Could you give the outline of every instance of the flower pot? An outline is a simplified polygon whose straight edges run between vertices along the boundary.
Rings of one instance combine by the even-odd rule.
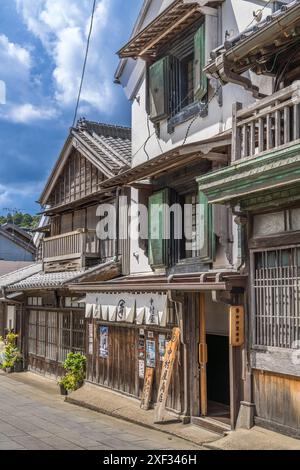
[[[23,372],[24,369],[23,364],[22,362],[17,362],[16,364],[15,362],[14,368],[14,372],[20,373],[18,372]]]
[[[79,381],[77,383],[77,389],[81,388],[83,386],[84,382],[83,380]]]
[[[67,396],[68,394],[68,392],[62,384],[59,384],[60,392],[61,395],[63,396]]]
[[[13,372],[13,368],[11,367],[6,367],[5,371],[8,375],[9,374]]]

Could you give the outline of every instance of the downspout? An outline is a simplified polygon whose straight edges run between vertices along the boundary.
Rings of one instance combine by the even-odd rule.
[[[240,252],[238,255],[238,263],[237,270],[239,271],[243,268],[245,267],[245,239],[244,226],[247,224],[248,220],[246,214],[241,212],[238,208],[232,207],[232,213],[236,216],[235,221],[235,222],[240,228],[238,232],[238,239],[240,247]]]
[[[12,300],[7,297],[6,288],[2,286],[1,290],[3,298],[10,303],[11,303],[24,306],[23,305],[23,302],[15,300]],[[20,312],[20,332],[21,346],[21,350],[24,355],[23,346],[23,341],[23,307]],[[23,360],[24,362],[24,359]]]
[[[189,420],[189,398],[188,391],[189,393],[188,380],[188,354],[186,338],[185,329],[183,326],[183,307],[184,299],[181,295],[176,297],[176,293],[172,291],[169,291],[168,294],[170,301],[174,303],[175,310],[177,319],[181,334],[180,335],[181,344],[183,345],[184,379],[184,408],[182,412],[183,422],[185,425]],[[172,281],[174,275],[168,276],[168,284]]]
[[[120,205],[119,201],[121,189],[120,187],[117,187],[116,192],[116,231],[115,250],[115,261],[119,262],[119,236],[120,232],[119,223],[120,223],[119,210]]]

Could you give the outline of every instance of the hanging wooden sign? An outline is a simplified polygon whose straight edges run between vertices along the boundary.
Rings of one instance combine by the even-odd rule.
[[[165,421],[165,411],[167,398],[175,361],[180,339],[180,328],[174,328],[172,332],[172,337],[167,346],[164,358],[158,394],[157,403],[155,410],[154,423],[159,423]]]
[[[145,374],[143,391],[142,396],[140,408],[144,410],[148,410],[150,406],[151,397],[152,393],[152,389],[154,376],[154,368],[148,368],[147,366]]]
[[[230,339],[230,345],[236,347],[244,345],[244,337],[245,321],[244,306],[231,306],[229,312]]]

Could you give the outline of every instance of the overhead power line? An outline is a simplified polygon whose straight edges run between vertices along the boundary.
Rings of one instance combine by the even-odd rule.
[[[74,127],[76,122],[77,115],[81,97],[82,90],[85,74],[88,56],[89,53],[90,41],[93,28],[94,19],[96,7],[97,0],[93,0],[93,3],[91,17],[89,32],[88,36],[86,49],[84,61],[81,78],[79,90],[76,105],[73,121],[72,127]]]

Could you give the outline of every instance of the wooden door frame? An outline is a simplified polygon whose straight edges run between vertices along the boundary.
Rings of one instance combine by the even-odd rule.
[[[207,355],[206,332],[206,324],[205,293],[201,292],[199,295],[199,315],[200,319],[199,324],[199,364],[200,372],[199,376],[200,396],[200,412],[201,416],[207,416],[207,360]]]
[[[200,404],[200,415],[204,417],[207,416],[208,409],[207,384],[207,367],[208,355],[206,339],[206,313],[205,292],[199,294],[199,372]],[[229,345],[229,370],[230,418],[231,428],[234,429],[236,424],[240,405],[242,398],[241,379],[242,381],[242,348]],[[228,314],[228,322],[229,320],[229,312]],[[229,341],[229,334],[228,336],[228,343]]]

